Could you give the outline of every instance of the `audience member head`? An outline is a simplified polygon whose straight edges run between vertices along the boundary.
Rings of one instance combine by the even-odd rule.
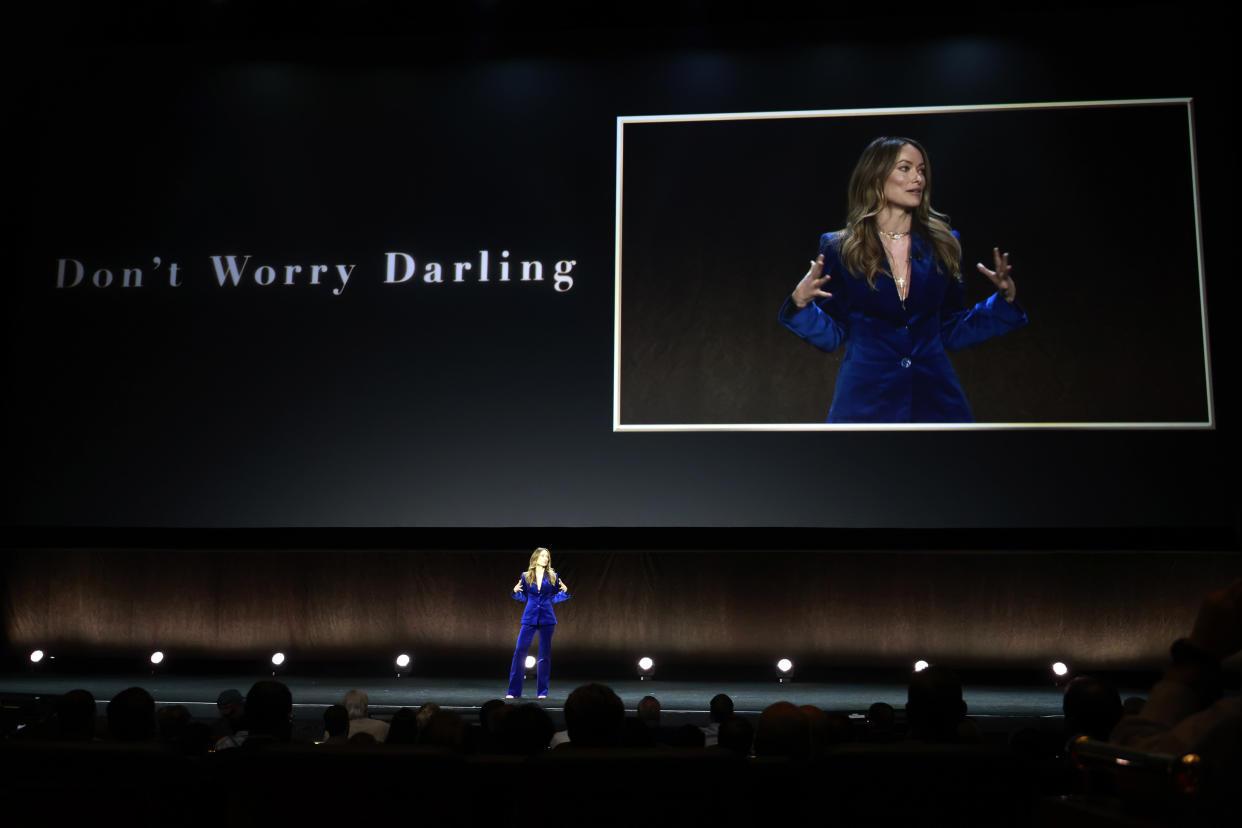
[[[245,710],[244,698],[237,689],[226,689],[219,694],[217,700],[217,707],[220,717],[228,721],[234,731],[240,729]]]
[[[420,744],[450,749],[457,752],[463,751],[465,747],[465,725],[461,716],[454,711],[440,708],[427,720],[426,725],[420,725],[418,729],[418,740]]]
[[[482,705],[478,715],[479,728],[472,733],[476,738],[474,746],[476,752],[487,754],[504,753],[505,751],[501,743],[500,734],[503,720],[513,707],[501,699],[492,699]]]
[[[479,722],[481,729],[485,732],[493,735],[498,732],[500,721],[507,712],[507,703],[500,699],[493,699],[486,702],[481,706],[479,714]]]
[[[68,741],[90,741],[94,739],[96,728],[96,705],[94,697],[89,691],[82,689],[75,689],[58,698],[55,705],[55,711],[59,727],[58,738]]]
[[[825,711],[812,705],[803,705],[798,707],[807,719],[810,741],[811,756],[818,756],[830,742],[830,723],[828,715]]]
[[[286,742],[291,738],[292,696],[288,687],[281,682],[273,680],[262,680],[254,684],[250,689],[245,700],[246,715],[249,732],[247,744],[265,739]]]
[[[1112,730],[1123,715],[1123,711],[1119,693],[1112,685],[1101,679],[1089,676],[1078,676],[1066,686],[1063,702],[1066,735],[1084,734],[1093,739],[1107,741]]]
[[[659,701],[654,696],[648,695],[639,700],[637,707],[637,718],[641,721],[650,726],[658,726],[660,722],[661,707]]]
[[[344,706],[339,704],[328,706],[323,715],[323,719],[326,733],[330,739],[344,740],[348,738],[349,722],[348,712]]]
[[[237,689],[226,689],[217,696],[217,710],[228,730],[235,734],[247,727],[245,723],[245,699]]]
[[[404,745],[411,745],[417,743],[418,727],[415,712],[409,708],[401,708],[391,718],[389,731],[385,740],[385,744]]]
[[[906,708],[910,738],[931,742],[953,743],[958,741],[958,728],[965,716],[967,707],[963,699],[960,679],[952,670],[941,666],[932,666],[913,674],[908,690],[908,698]]]
[[[348,714],[350,720],[367,718],[369,714],[369,697],[364,691],[357,689],[352,689],[345,694],[344,699],[344,706]]]
[[[754,737],[754,751],[757,756],[784,756],[797,759],[804,759],[809,756],[811,747],[810,724],[804,712],[790,702],[783,701],[772,704],[761,713]]]
[[[555,732],[555,726],[549,714],[537,704],[524,704],[510,708],[499,723],[498,736],[501,748],[504,753],[512,755],[532,755],[546,750]]]
[[[731,750],[742,756],[749,756],[752,750],[754,730],[750,722],[745,717],[734,715],[720,722],[718,732],[718,743],[719,747]]]
[[[420,707],[416,715],[417,725],[420,732],[425,728],[433,715],[440,710],[440,706],[434,702],[427,702]]]
[[[144,689],[137,687],[132,687],[118,693],[107,705],[108,732],[113,739],[126,742],[152,740],[156,734],[155,702],[152,696]]]
[[[1126,697],[1123,703],[1123,710],[1126,715],[1138,715],[1141,711],[1146,702],[1145,698],[1136,696]]]
[[[895,710],[890,704],[883,702],[875,702],[868,709],[866,716],[866,728],[869,736],[886,736],[894,732],[895,726]]]
[[[577,687],[569,696],[563,709],[570,742],[576,747],[612,747],[620,744],[625,713],[623,703],[613,690],[605,685],[596,682]]]
[[[711,721],[721,723],[733,716],[734,712],[734,705],[732,699],[727,695],[722,693],[715,696],[711,699],[709,709],[709,716]]]

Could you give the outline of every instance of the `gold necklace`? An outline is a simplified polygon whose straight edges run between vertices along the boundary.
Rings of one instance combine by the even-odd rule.
[[[910,231],[899,233],[895,233],[876,228],[879,234],[894,240],[899,240],[910,235]]]
[[[895,266],[890,267],[890,275],[894,282],[899,300],[903,309],[905,308],[905,302],[908,297],[908,292],[907,284],[909,279],[911,266],[911,258],[906,258],[905,263],[906,267],[906,271],[904,275],[900,277],[897,276]],[[894,266],[896,261],[893,261]]]
[[[907,260],[907,275],[899,278],[894,274],[892,274],[897,290],[898,296],[903,308],[905,302],[908,297],[907,281],[909,265]]]

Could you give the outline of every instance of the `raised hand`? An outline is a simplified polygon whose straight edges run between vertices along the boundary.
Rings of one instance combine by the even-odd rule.
[[[977,263],[978,270],[992,281],[998,292],[1006,302],[1012,303],[1016,295],[1016,286],[1011,276],[1012,268],[1009,262],[1009,253],[1000,254],[999,248],[994,248],[994,258],[995,270],[988,269],[981,263]]]
[[[560,580],[560,588],[559,586],[561,592],[567,592],[568,590],[567,585],[562,578]]]
[[[520,579],[513,589],[513,592],[516,593],[522,592],[524,588],[523,582]]]
[[[817,298],[831,298],[832,294],[821,289],[831,277],[830,275],[822,275],[824,259],[822,253],[810,265],[810,269],[794,289],[792,297],[796,306],[802,309]]]

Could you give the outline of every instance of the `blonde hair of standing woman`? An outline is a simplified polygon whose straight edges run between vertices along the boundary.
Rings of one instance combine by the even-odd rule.
[[[535,585],[535,577],[536,561],[541,553],[548,553],[548,564],[546,568],[546,572],[553,586],[558,586],[558,574],[552,569],[550,552],[547,548],[539,547],[534,550],[530,558],[528,569],[524,576],[525,582],[529,585]]]
[[[925,161],[924,185],[919,206],[911,212],[912,230],[926,237],[933,247],[936,270],[962,282],[960,270],[961,247],[951,232],[948,216],[933,209],[930,202],[931,182],[931,161],[925,148],[915,140],[902,137],[880,137],[872,141],[864,151],[853,171],[848,189],[847,227],[837,235],[840,257],[847,270],[866,279],[869,287],[874,290],[876,277],[889,271],[883,247],[880,242],[875,217],[886,206],[885,185],[895,165],[902,147],[908,145],[919,151]]]

